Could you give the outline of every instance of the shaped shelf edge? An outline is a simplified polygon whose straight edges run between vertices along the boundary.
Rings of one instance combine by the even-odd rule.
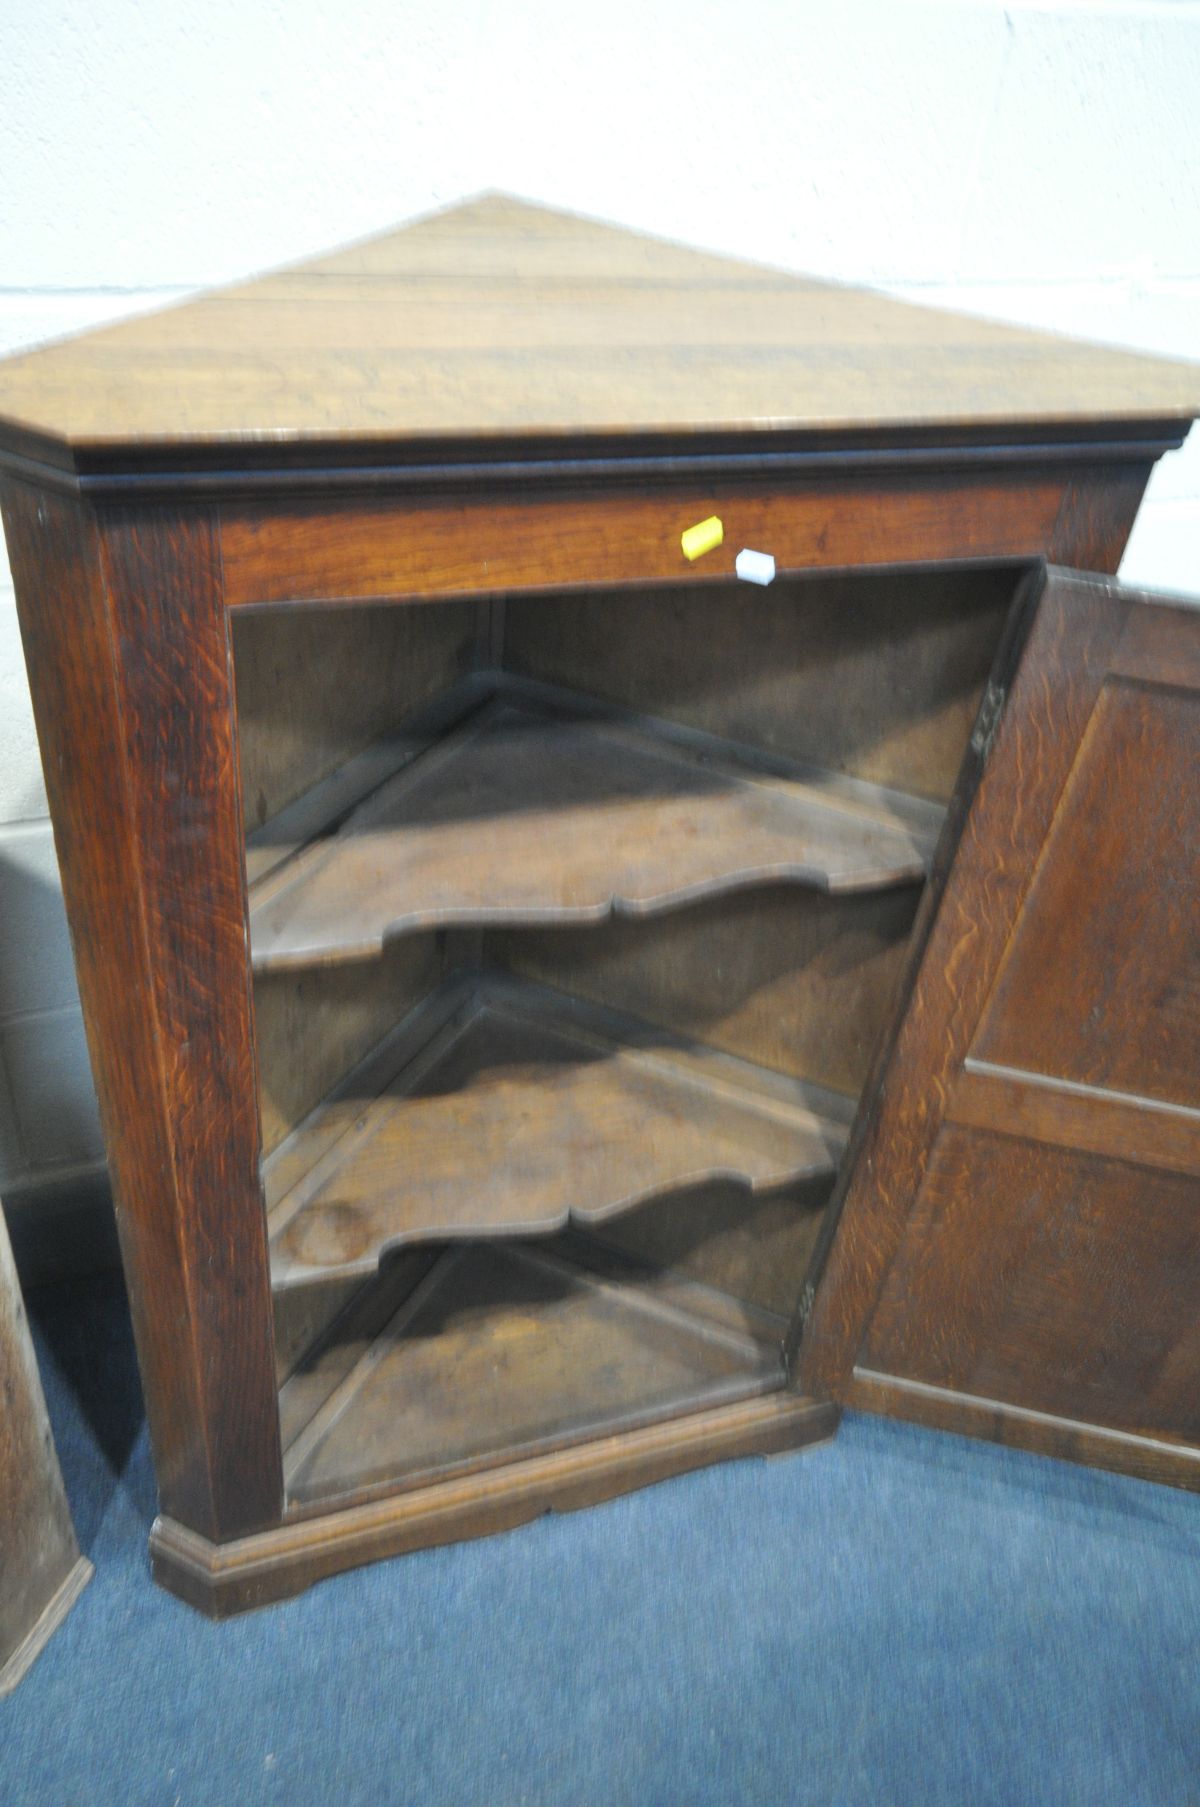
[[[412,930],[454,926],[568,925],[599,921],[611,915],[651,916],[715,895],[766,883],[791,882],[833,892],[864,891],[923,880],[931,860],[941,812],[914,801],[902,812],[884,792],[860,784],[852,794],[814,779],[747,766],[718,744],[689,744],[666,726],[546,711],[527,701],[498,697],[408,762],[353,810],[334,834],[312,843],[251,891],[252,964],[261,971],[329,964],[377,955],[389,937]]]
[[[308,1131],[313,1164],[304,1171],[285,1145],[273,1163],[289,1182],[269,1214],[273,1288],[373,1272],[386,1251],[419,1241],[547,1235],[569,1225],[591,1226],[651,1198],[717,1179],[731,1179],[756,1192],[835,1170],[848,1132],[849,1104],[824,1093],[818,1102],[797,1082],[759,1075],[744,1063],[638,1026],[626,1040],[598,1028],[596,1011],[538,987],[498,979],[481,983],[411,1058],[404,1059],[372,1097],[353,1085],[330,1114],[331,1134]]]

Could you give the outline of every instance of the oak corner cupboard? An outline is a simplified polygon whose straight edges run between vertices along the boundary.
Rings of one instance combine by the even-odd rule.
[[[492,195],[324,258],[0,365],[3,514],[111,1169],[161,1497],[151,1548],[157,1579],[210,1614],[249,1608],[364,1560],[513,1525],[725,1457],[784,1450],[832,1434],[845,1401],[1194,1485],[1200,1456],[1200,937],[1200,616],[1186,605],[1129,596],[1111,582],[1152,467],[1200,413],[1200,371],[832,288]]]

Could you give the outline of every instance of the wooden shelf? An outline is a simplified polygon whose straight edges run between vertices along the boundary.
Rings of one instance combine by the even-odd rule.
[[[573,1244],[547,1246],[469,1243],[442,1252],[414,1287],[409,1273],[385,1267],[281,1392],[287,1498],[292,1507],[354,1500],[537,1454],[779,1388],[784,1382],[781,1347],[784,1324],[738,1307],[722,1296]]]
[[[419,1010],[270,1158],[266,1172],[274,1288],[373,1271],[385,1251],[420,1241],[549,1234],[568,1224],[594,1225],[647,1199],[723,1177],[760,1192],[834,1170],[847,1136],[850,1102],[547,990],[500,977],[455,983]]]
[[[618,914],[643,917],[736,889],[786,880],[837,892],[877,889],[924,879],[940,822],[939,809],[828,775],[758,767],[736,757],[736,750],[663,724],[563,714],[518,697],[495,699],[387,779],[331,834],[284,863],[252,891],[250,927],[253,963],[258,971],[345,961],[376,955],[388,937],[414,929],[458,925],[576,925]]]

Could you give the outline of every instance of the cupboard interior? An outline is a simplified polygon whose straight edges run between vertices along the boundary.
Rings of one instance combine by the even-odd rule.
[[[869,1066],[889,1016],[922,888],[1020,573],[998,568],[815,575],[758,588],[729,583],[417,604],[338,604],[239,611],[234,644],[263,1146],[287,1501],[292,1511],[367,1498],[788,1385],[783,1349]]]

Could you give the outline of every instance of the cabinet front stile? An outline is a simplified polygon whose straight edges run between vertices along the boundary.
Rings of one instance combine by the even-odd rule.
[[[95,511],[73,500],[11,484],[4,490],[4,519],[88,1037],[109,1159],[163,1512],[201,1536],[223,1542],[279,1522],[281,1473],[266,1240],[259,1171],[259,1135],[232,681],[215,523],[208,512]]]

